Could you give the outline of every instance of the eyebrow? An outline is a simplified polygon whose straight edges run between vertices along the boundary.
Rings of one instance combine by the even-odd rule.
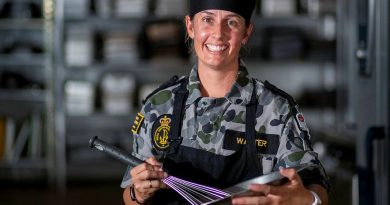
[[[216,14],[212,12],[204,11],[200,12],[208,15],[210,15],[215,16]],[[237,14],[228,14],[230,15],[225,16],[229,18],[230,17],[239,17],[237,18],[241,17]]]

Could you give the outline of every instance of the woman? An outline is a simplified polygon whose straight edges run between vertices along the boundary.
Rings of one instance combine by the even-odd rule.
[[[138,114],[132,129],[134,136],[133,155],[147,162],[126,171],[122,184],[124,189],[123,197],[126,204],[182,204],[186,202],[160,181],[168,176],[161,166],[171,175],[199,183],[221,188],[225,188],[239,182],[277,170],[289,180],[280,186],[253,184],[248,188],[255,194],[248,196],[236,197],[232,199],[232,204],[327,204],[327,194],[328,184],[325,172],[311,148],[308,131],[302,114],[298,112],[297,107],[292,98],[272,85],[251,78],[239,57],[240,48],[247,43],[254,27],[250,20],[255,5],[254,0],[239,1],[235,0],[190,0],[190,15],[185,18],[188,36],[193,40],[193,46],[198,60],[188,77],[173,79],[151,94],[146,100],[142,110]],[[283,169],[304,163],[320,165],[299,175],[293,169]]]

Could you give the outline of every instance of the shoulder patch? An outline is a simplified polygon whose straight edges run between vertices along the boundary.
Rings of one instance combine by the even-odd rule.
[[[136,117],[132,126],[132,129],[131,130],[133,134],[138,134],[140,128],[144,120],[144,115],[142,115],[142,114],[138,112]]]
[[[296,121],[297,119],[298,124],[301,129],[301,130],[308,131],[308,130],[305,119],[303,115],[303,114],[298,111],[295,115]]]
[[[182,80],[187,78],[189,77],[185,77],[180,79],[179,78],[177,75],[173,75],[175,76],[172,76],[169,80],[162,84],[155,90],[149,94],[146,98],[142,100],[142,103],[145,104],[148,99],[155,94],[160,91],[164,89],[172,86],[182,82]]]
[[[266,88],[279,95],[287,99],[290,105],[290,109],[292,110],[294,118],[296,121],[300,130],[303,131],[308,132],[308,130],[305,119],[302,113],[298,110],[298,106],[293,97],[288,94],[282,90],[273,85],[267,81],[264,81],[263,83],[265,87]]]
[[[168,149],[169,145],[169,133],[171,129],[172,115],[168,114],[166,114],[159,116],[154,122],[152,128],[151,137],[152,143],[155,148],[160,151],[164,151]]]
[[[161,105],[169,101],[172,97],[172,92],[170,90],[164,89],[165,90],[161,90],[149,98],[149,102],[153,105]]]

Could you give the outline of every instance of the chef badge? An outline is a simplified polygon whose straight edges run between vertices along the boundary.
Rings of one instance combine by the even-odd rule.
[[[171,117],[173,115],[166,114],[162,115],[155,120],[152,129],[152,143],[156,149],[162,151],[166,150],[169,146],[169,137],[168,135],[170,131],[170,124],[172,120]]]

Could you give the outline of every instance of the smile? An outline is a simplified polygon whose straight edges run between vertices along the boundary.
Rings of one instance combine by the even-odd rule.
[[[209,50],[213,52],[218,52],[226,50],[228,46],[224,45],[218,45],[206,44],[206,46],[208,49]]]

